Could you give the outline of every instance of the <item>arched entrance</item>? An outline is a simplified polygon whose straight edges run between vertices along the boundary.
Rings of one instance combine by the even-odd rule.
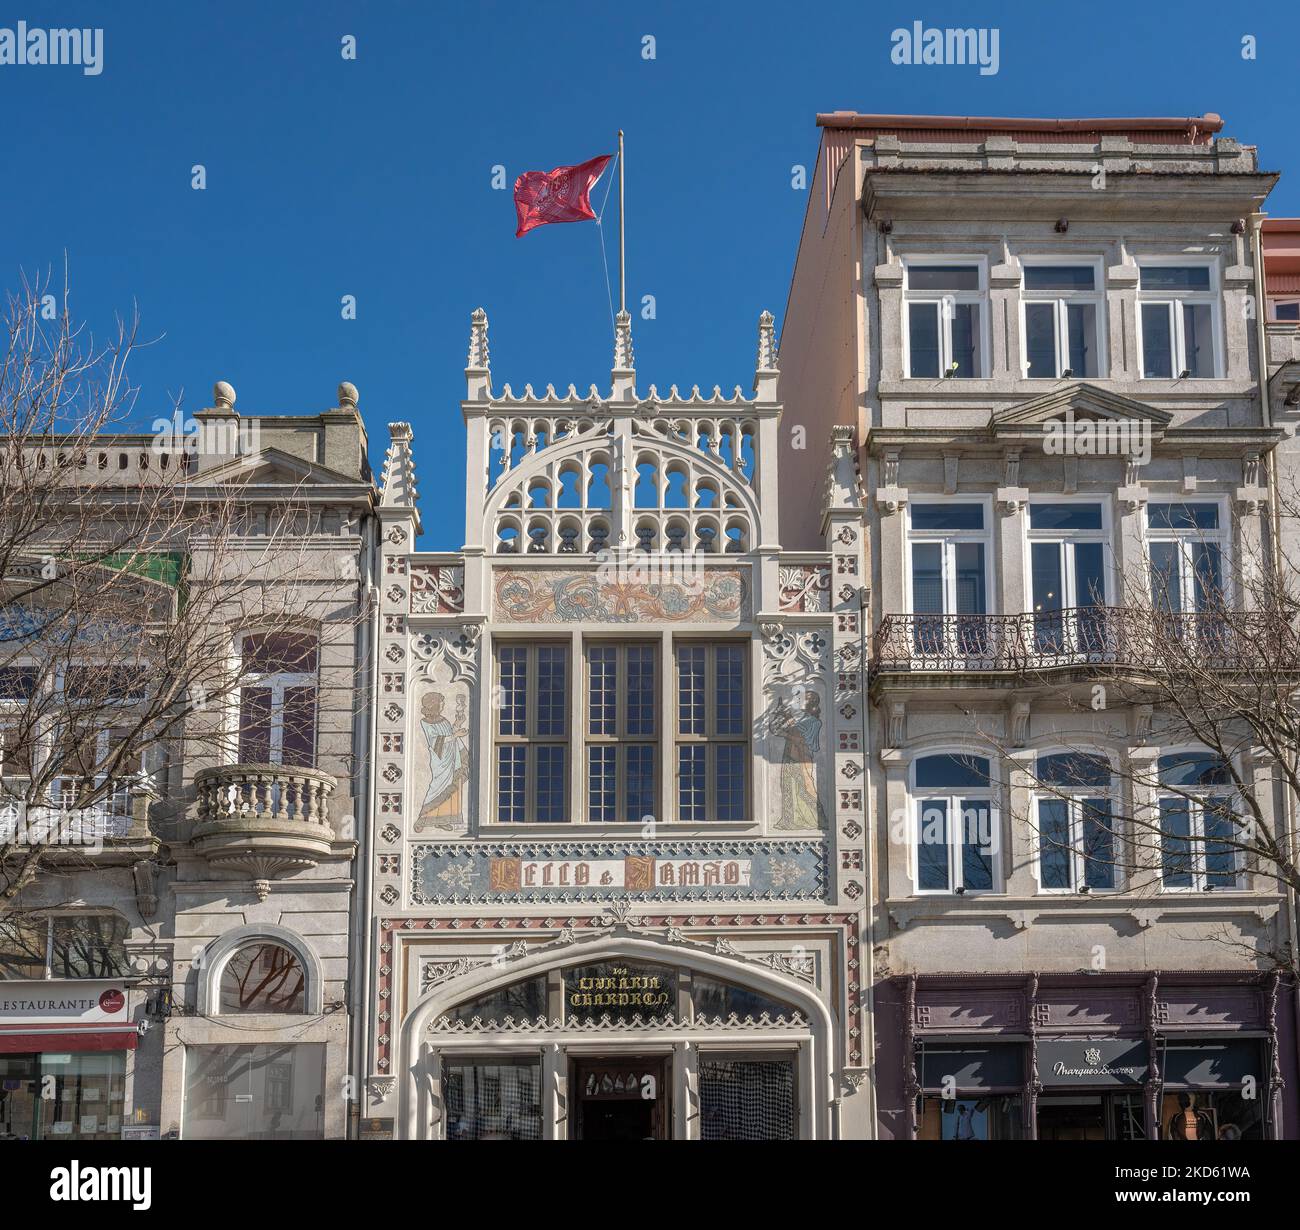
[[[810,1139],[831,1137],[834,1065],[832,1017],[814,989],[749,961],[714,951],[637,936],[612,935],[543,950],[447,980],[417,1003],[402,1023],[399,1048],[400,1136],[417,1139]]]

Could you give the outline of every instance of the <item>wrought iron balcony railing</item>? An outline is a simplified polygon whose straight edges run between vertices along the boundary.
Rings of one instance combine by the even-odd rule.
[[[1268,650],[1269,617],[1263,614],[1236,612],[1159,613],[1133,608],[1092,606],[1047,612],[1010,615],[903,614],[886,616],[875,634],[870,662],[872,675],[891,672],[928,673],[1025,673],[1094,666],[1157,669],[1191,661],[1214,669],[1246,669],[1265,660]]]

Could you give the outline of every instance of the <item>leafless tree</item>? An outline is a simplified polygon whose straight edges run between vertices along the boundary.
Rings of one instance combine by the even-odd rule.
[[[85,858],[84,849],[143,822],[145,809],[180,758],[216,763],[269,759],[253,680],[273,657],[280,669],[318,670],[319,658],[358,616],[360,582],[350,559],[333,558],[322,576],[322,558],[306,548],[317,513],[292,483],[259,493],[255,508],[246,497],[240,457],[200,475],[195,464],[203,440],[180,427],[179,409],[152,434],[126,431],[138,400],[126,372],[139,340],[139,319],[120,320],[108,341],[98,342],[71,318],[66,288],[56,296],[49,281],[24,281],[5,303],[0,379],[0,778],[0,919],[17,910],[23,892],[43,871]],[[315,692],[283,714],[282,763],[311,764]],[[154,812],[181,814],[186,800],[164,799]],[[256,628],[240,655],[231,650],[235,633]]]

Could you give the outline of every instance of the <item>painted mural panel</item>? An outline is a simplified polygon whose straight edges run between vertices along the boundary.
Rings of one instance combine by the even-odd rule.
[[[768,831],[814,831],[826,829],[830,795],[829,768],[834,756],[828,742],[830,727],[826,678],[829,629],[785,629],[779,624],[764,625],[764,707],[755,726],[759,762],[767,767]]]
[[[701,901],[746,900],[768,901],[825,900],[827,889],[826,846],[822,840],[777,841],[577,843],[419,843],[412,847],[412,901],[417,904],[501,903],[511,900],[561,903],[605,900],[617,897],[645,900]]]
[[[744,623],[750,616],[750,587],[748,569],[735,567],[679,567],[634,564],[578,570],[508,568],[497,572],[494,583],[495,619],[504,622],[541,623],[634,623],[656,621],[671,623]]]
[[[468,829],[469,785],[470,690],[467,680],[455,682],[445,664],[436,663],[413,686],[413,722],[410,757],[413,808],[412,833],[464,834]]]

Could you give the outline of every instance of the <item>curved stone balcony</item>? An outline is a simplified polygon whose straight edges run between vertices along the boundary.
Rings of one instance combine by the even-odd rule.
[[[327,802],[337,783],[332,775],[316,769],[269,764],[244,763],[203,769],[196,774],[197,822],[192,835],[194,847],[214,867],[247,873],[258,886],[275,877],[311,868],[331,854],[335,836],[328,819]]]

